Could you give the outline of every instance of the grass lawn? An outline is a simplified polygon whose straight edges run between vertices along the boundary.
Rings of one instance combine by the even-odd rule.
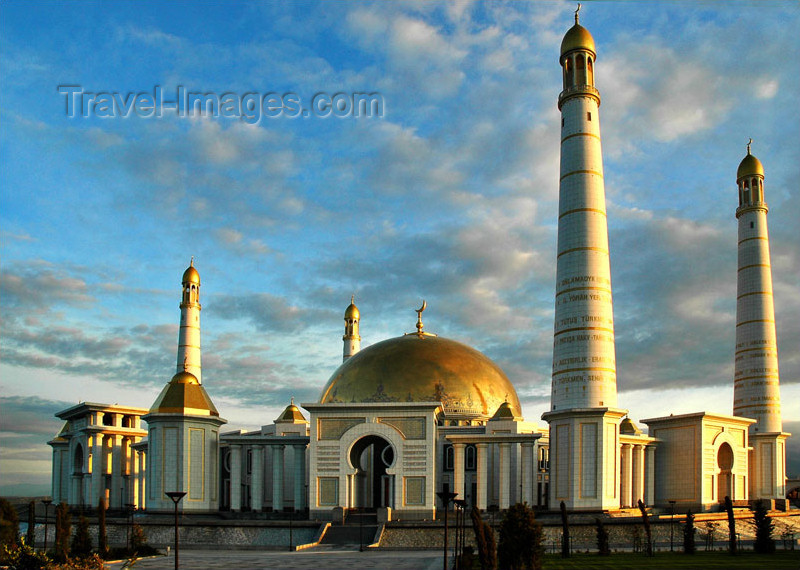
[[[576,554],[564,560],[557,555],[546,554],[544,565],[545,570],[577,569],[585,570],[594,569],[602,570],[677,569],[692,569],[705,570],[717,568],[729,570],[740,569],[773,570],[783,569],[800,570],[800,551],[780,551],[770,555],[760,555],[750,551],[744,551],[733,557],[726,552],[698,552],[694,555],[686,555],[679,553],[657,552],[654,557],[647,557],[639,553],[616,553],[604,558],[596,554]]]

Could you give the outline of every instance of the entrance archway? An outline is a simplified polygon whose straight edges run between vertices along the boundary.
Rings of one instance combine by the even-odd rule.
[[[734,461],[734,455],[731,446],[726,442],[719,447],[717,455],[717,466],[719,470],[718,475],[718,487],[717,500],[720,502],[724,501],[724,497],[729,496],[732,500],[736,499],[733,495],[732,474],[732,469]]]
[[[354,477],[353,488],[354,497],[353,506],[357,508],[368,509],[374,509],[380,507],[393,507],[394,475],[387,475],[387,468],[392,467],[395,461],[395,451],[390,442],[378,435],[368,435],[356,441],[350,449],[350,463],[357,471]]]

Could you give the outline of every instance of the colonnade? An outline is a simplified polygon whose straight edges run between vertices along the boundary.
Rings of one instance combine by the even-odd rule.
[[[467,445],[474,444],[476,449],[476,495],[473,502],[480,511],[488,508],[491,480],[488,466],[492,445],[497,447],[497,464],[494,468],[498,494],[498,506],[501,510],[509,508],[513,503],[525,501],[532,506],[538,498],[533,494],[537,482],[534,466],[534,449],[541,434],[526,434],[522,435],[485,435],[469,436],[453,435],[446,437],[453,445],[453,492],[457,493],[459,498],[466,498],[464,453]],[[517,484],[512,489],[512,455],[516,454],[519,445],[519,460],[516,464]]]
[[[654,492],[655,446],[644,443],[620,443],[620,508],[635,508],[640,500],[647,505],[652,505],[654,501]]]
[[[256,513],[271,505],[272,511],[281,511],[291,506],[295,511],[307,508],[306,456],[307,438],[304,442],[229,443],[230,485],[229,507],[233,511],[241,511],[244,507]],[[267,469],[271,474],[271,485],[267,486]],[[249,486],[249,494],[242,493]],[[291,448],[291,454],[286,453]]]

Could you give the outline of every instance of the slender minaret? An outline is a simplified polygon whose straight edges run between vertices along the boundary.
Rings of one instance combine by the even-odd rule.
[[[784,497],[785,451],[785,440],[788,435],[782,432],[778,358],[767,220],[768,207],[764,195],[764,170],[760,161],[750,153],[752,140],[747,144],[747,154],[738,167],[737,174],[739,205],[735,212],[738,222],[738,266],[736,335],[733,414],[755,419],[756,423],[750,426],[750,442],[752,450],[750,460],[750,499],[771,499]]]
[[[611,510],[632,505],[622,504],[618,479],[620,464],[619,424],[626,411],[617,409],[615,351],[608,239],[599,120],[600,95],[594,85],[595,43],[589,31],[579,25],[576,11],[575,24],[565,35],[561,45],[560,63],[563,71],[563,89],[557,101],[561,114],[561,154],[554,340],[550,410],[541,416],[549,423],[551,466],[549,504],[555,509],[563,501],[568,510]]]
[[[361,347],[361,338],[359,332],[360,311],[354,304],[354,294],[351,298],[351,303],[347,308],[344,315],[345,327],[343,338],[343,361],[345,361],[359,351]]]
[[[199,383],[202,383],[201,372],[200,316],[201,307],[199,298],[200,278],[198,271],[194,268],[192,256],[190,265],[185,271],[182,278],[182,298],[180,306],[181,312],[178,344],[176,373],[187,371],[196,377]]]
[[[563,70],[563,90],[559,96],[558,105],[561,112],[561,152],[557,266],[551,409],[613,407],[617,404],[614,333],[608,238],[599,117],[600,94],[594,85],[595,44],[591,34],[579,24],[576,10],[575,23],[562,40],[560,63]]]

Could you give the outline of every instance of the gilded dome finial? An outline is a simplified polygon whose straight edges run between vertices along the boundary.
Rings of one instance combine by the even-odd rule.
[[[575,12],[575,24],[577,25],[579,22],[579,12],[581,8],[581,4],[579,3],[578,2],[577,8]]]
[[[294,406],[294,400],[293,395],[290,399],[290,405]]]
[[[426,300],[423,300],[422,306],[418,309],[416,311],[418,315],[418,319],[416,324],[417,332],[422,334],[424,326],[421,316],[427,306]]]
[[[190,267],[193,267],[193,264],[194,256],[191,256],[190,263]]]
[[[751,145],[753,141],[750,137],[747,146],[747,154],[750,155],[751,153]]]
[[[354,304],[354,294],[352,294],[351,297],[351,304]]]

